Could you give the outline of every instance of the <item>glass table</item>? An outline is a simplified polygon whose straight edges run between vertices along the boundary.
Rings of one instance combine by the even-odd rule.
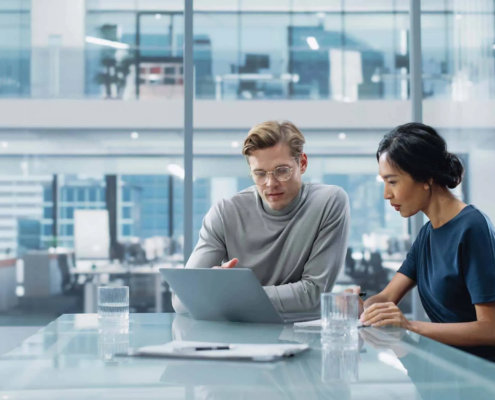
[[[422,400],[495,399],[495,364],[422,337],[415,337],[400,329],[387,328],[383,329],[367,328],[359,329],[360,336],[355,346],[344,347],[322,341],[318,330],[295,328],[291,325],[267,325],[198,321],[185,316],[170,314],[130,314],[129,333],[110,336],[98,330],[97,314],[75,314],[60,317],[23,342],[19,347],[0,357],[0,399],[230,399],[305,399],[381,399]],[[159,358],[116,357],[114,353],[141,346],[163,344],[172,340],[201,341],[227,343],[309,343],[310,350],[291,358],[269,363],[191,360],[178,360]]]

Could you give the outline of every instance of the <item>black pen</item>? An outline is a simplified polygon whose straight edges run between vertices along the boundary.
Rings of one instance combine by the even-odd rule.
[[[365,297],[366,296],[366,292],[360,292],[359,295],[359,297]]]
[[[199,347],[190,347],[178,348],[174,350],[176,351],[198,351],[217,350],[229,350],[232,348],[229,346],[203,346]]]

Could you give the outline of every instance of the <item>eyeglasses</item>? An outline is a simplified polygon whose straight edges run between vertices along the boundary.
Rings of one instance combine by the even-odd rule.
[[[250,174],[253,180],[256,185],[263,185],[267,183],[269,178],[269,174],[273,174],[274,177],[279,181],[287,181],[291,178],[294,167],[281,166],[276,168],[272,171],[254,171]],[[297,160],[299,158],[294,158]]]

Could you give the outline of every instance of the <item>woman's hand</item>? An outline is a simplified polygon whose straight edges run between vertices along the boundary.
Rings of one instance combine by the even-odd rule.
[[[358,311],[358,317],[359,317],[363,314],[364,308],[364,303],[359,294],[361,291],[361,287],[357,286],[358,287],[350,288],[345,290],[344,293],[354,293],[358,295],[359,306]]]
[[[408,321],[394,302],[387,302],[385,303],[376,303],[367,308],[363,313],[360,319],[363,325],[377,327],[389,326],[400,327],[407,330],[411,330],[411,324],[409,320]]]

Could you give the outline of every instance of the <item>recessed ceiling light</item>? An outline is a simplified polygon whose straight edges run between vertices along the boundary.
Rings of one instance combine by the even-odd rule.
[[[155,14],[155,18],[157,19],[161,19],[162,15],[160,14]]]
[[[342,132],[338,134],[338,136],[340,140],[345,140],[346,138],[346,134]]]
[[[185,176],[185,172],[184,168],[176,164],[169,164],[168,166],[168,170],[170,173],[170,174],[175,176],[183,180],[184,180]]]
[[[132,132],[131,134],[131,138],[134,139],[138,139],[139,137],[139,133],[137,132]]]
[[[238,148],[239,146],[239,142],[237,141],[232,141],[231,144],[232,148]]]
[[[462,14],[456,14],[455,18],[457,19],[455,20],[460,20],[464,17],[463,16]]]
[[[2,147],[4,148],[8,148],[8,142],[2,142]]]
[[[319,44],[316,38],[311,36],[312,37],[307,37],[307,39],[306,40],[309,46],[312,50],[318,50],[319,48]]]

